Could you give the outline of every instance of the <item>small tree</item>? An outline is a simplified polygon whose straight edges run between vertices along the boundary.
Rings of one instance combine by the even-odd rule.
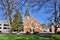
[[[19,11],[17,10],[15,15],[14,13],[14,18],[12,24],[12,31],[17,30],[18,31],[22,31],[23,27],[21,26],[23,26],[22,17]]]

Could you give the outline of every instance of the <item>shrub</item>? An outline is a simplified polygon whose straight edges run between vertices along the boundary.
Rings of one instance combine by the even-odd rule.
[[[39,32],[35,32],[32,34],[39,34]]]
[[[30,33],[31,32],[27,32],[25,33],[29,35]]]
[[[58,31],[57,34],[60,34],[60,31]]]

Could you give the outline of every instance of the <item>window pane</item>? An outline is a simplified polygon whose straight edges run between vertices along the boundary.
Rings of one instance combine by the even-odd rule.
[[[1,26],[0,28],[1,30]]]
[[[9,26],[9,24],[4,24],[4,26]]]
[[[31,26],[34,27],[34,23],[32,23]]]
[[[10,29],[6,27],[5,27],[2,29]]]
[[[1,30],[0,32],[1,34]]]
[[[0,25],[1,27],[1,23]]]

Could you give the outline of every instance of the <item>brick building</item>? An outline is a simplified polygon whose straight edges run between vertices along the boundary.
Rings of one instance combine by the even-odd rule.
[[[32,31],[37,32],[41,32],[42,30],[42,26],[40,24],[34,17],[30,18],[28,7],[27,5],[26,8],[25,14],[24,25],[24,32],[34,32]]]

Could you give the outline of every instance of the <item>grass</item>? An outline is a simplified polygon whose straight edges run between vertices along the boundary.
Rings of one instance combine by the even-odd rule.
[[[10,34],[12,35],[4,34],[0,34],[0,40],[60,40],[60,35],[56,34],[54,34],[50,37],[41,37],[41,35],[36,35],[30,34],[32,35],[20,34]]]
[[[5,34],[0,34],[0,40],[9,40],[9,36]]]

